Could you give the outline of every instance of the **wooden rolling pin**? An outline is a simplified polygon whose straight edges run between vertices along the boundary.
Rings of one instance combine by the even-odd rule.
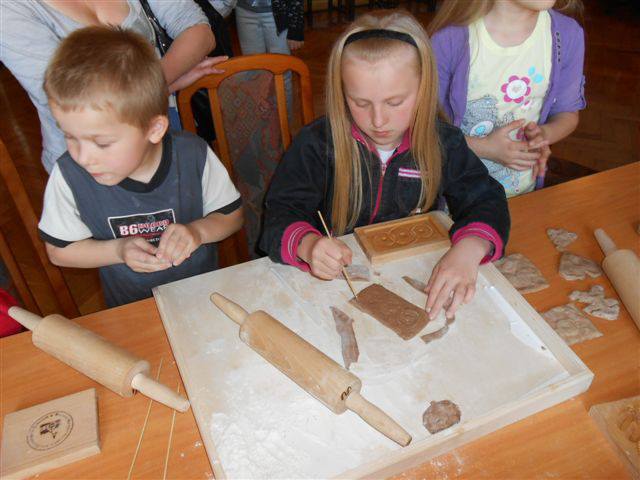
[[[37,347],[116,393],[124,397],[131,397],[136,390],[155,400],[181,412],[187,411],[190,405],[188,400],[177,394],[171,389],[149,377],[150,366],[148,362],[109,342],[102,337],[60,315],[50,315],[43,318],[19,307],[9,308],[9,315],[32,332],[32,342]]]
[[[362,384],[360,379],[340,365],[264,311],[257,311],[250,314],[240,306],[217,293],[213,293],[210,298],[215,305],[240,326],[239,337],[247,344],[306,391],[336,414],[340,414],[348,409],[356,413],[367,423],[392,440],[403,446],[410,444],[411,436],[383,411],[363,398],[360,393]]]
[[[599,244],[605,255],[602,265],[603,269],[617,293],[639,329],[640,329],[640,260],[636,254],[632,251],[627,249],[617,249],[616,245],[606,233],[601,229],[596,229],[594,234]]]

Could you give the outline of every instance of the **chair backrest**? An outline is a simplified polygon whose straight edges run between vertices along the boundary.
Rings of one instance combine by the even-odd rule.
[[[79,313],[77,306],[71,294],[60,269],[50,262],[43,243],[40,239],[38,233],[38,219],[34,211],[23,183],[4,143],[0,139],[0,174],[15,205],[32,245],[36,252],[56,300],[63,314],[70,318],[78,317]]]
[[[242,194],[245,217],[245,226],[242,231],[221,243],[219,250],[219,266],[227,266],[257,257],[256,245],[261,224],[264,195],[272,175],[283,153],[290,145],[298,110],[301,114],[300,125],[307,124],[314,119],[311,85],[309,69],[303,61],[292,55],[269,54],[235,57],[216,66],[225,72],[204,77],[179,93],[178,102],[183,128],[196,134],[196,126],[193,113],[192,98],[199,90],[206,89],[216,134],[216,150],[234,182]]]

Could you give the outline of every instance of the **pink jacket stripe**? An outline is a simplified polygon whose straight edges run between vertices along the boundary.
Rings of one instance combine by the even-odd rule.
[[[487,224],[480,222],[473,222],[463,227],[456,231],[451,240],[454,245],[462,239],[469,236],[476,236],[487,240],[494,245],[494,249],[493,253],[486,256],[482,259],[481,264],[494,261],[502,257],[504,245],[501,238],[493,228]]]
[[[297,258],[297,250],[302,237],[308,233],[315,233],[321,236],[320,232],[307,222],[299,221],[300,222],[295,222],[288,226],[283,235],[281,242],[281,257],[284,263],[294,266],[304,271],[310,271],[309,265]]]

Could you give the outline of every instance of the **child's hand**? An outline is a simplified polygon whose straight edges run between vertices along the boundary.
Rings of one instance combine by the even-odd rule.
[[[426,309],[431,319],[435,319],[441,308],[446,308],[445,315],[449,318],[453,317],[460,303],[468,303],[474,296],[479,263],[487,254],[491,247],[491,243],[478,237],[470,236],[462,239],[457,243],[443,256],[435,267],[425,289],[427,296]]]
[[[304,41],[291,40],[287,40],[287,42],[288,46],[291,51],[294,51],[300,48],[304,45]]]
[[[540,157],[540,152],[530,151],[527,141],[512,140],[509,135],[511,131],[524,127],[525,121],[523,119],[514,121],[495,130],[483,139],[486,143],[485,148],[487,154],[485,158],[495,161],[505,166],[518,171],[523,171],[531,169],[535,166]]]
[[[156,255],[159,259],[163,260],[174,266],[178,266],[196,250],[202,243],[201,237],[197,229],[193,228],[188,225],[176,224],[170,224],[161,236]]]
[[[157,248],[141,237],[134,236],[122,239],[119,245],[118,253],[123,262],[135,272],[144,273],[154,272],[164,270],[170,267],[171,263],[160,259],[156,257]]]
[[[543,174],[546,170],[546,165],[551,153],[549,142],[543,129],[535,122],[529,122],[524,128],[524,132],[528,145],[528,149],[540,152],[540,156],[533,169],[532,175],[534,179],[539,175]]]
[[[322,279],[329,280],[338,277],[343,266],[351,264],[352,258],[352,253],[348,246],[340,240],[333,238],[323,237],[313,234],[309,234],[303,238],[298,249],[298,256],[310,266],[312,274]]]

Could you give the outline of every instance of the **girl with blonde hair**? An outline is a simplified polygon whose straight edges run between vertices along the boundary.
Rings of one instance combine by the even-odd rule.
[[[483,160],[491,175],[502,184],[508,197],[520,194],[542,187],[547,161],[551,153],[549,146],[570,135],[578,125],[579,111],[585,107],[583,67],[584,59],[584,34],[580,24],[583,8],[581,0],[445,0],[429,28],[437,61],[440,85],[439,94],[441,105],[453,124],[461,128],[471,149]]]
[[[437,119],[437,75],[435,62],[425,30],[408,12],[386,12],[382,15],[364,15],[348,27],[333,47],[328,66],[326,93],[327,115],[304,127],[294,140],[275,173],[266,200],[265,223],[261,246],[274,261],[293,265],[323,279],[336,279],[344,265],[350,264],[352,255],[348,246],[340,240],[324,237],[317,211],[321,211],[334,235],[350,233],[356,227],[405,217],[434,209],[439,197],[444,195],[455,221],[451,231],[452,246],[435,268],[427,285],[427,307],[434,318],[443,306],[451,316],[462,302],[469,301],[474,293],[478,264],[501,257],[507,239],[510,223],[504,190],[489,175],[480,161],[468,148],[461,131]]]

